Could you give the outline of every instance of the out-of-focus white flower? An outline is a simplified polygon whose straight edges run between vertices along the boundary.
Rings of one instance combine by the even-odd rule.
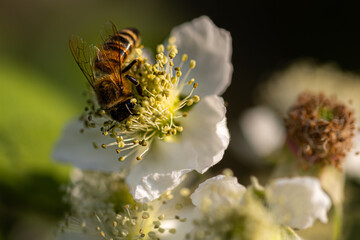
[[[239,137],[238,140],[239,142],[234,145],[234,150],[240,152],[238,153],[248,158],[262,158],[267,157],[282,147],[285,141],[286,137],[285,129],[283,124],[280,118],[271,108],[264,106],[257,106],[252,108],[245,110],[242,114],[239,119],[239,124],[242,137],[242,142]]]
[[[156,84],[144,83],[146,89],[153,86],[153,91],[143,90],[145,97],[136,103],[135,110],[140,114],[132,116],[121,124],[110,121],[104,121],[101,132],[93,127],[96,122],[87,123],[90,127],[80,134],[81,124],[77,121],[70,123],[66,128],[62,138],[57,145],[54,154],[55,159],[72,164],[80,168],[107,171],[118,171],[125,168],[128,172],[127,179],[131,192],[136,200],[146,202],[157,198],[166,191],[172,189],[180,183],[183,175],[193,170],[203,173],[222,159],[223,154],[229,143],[229,134],[226,124],[224,101],[218,95],[224,92],[230,83],[232,72],[231,55],[232,49],[231,36],[228,32],[215,26],[208,17],[204,16],[173,29],[167,46],[159,45],[155,65],[145,63],[144,69],[134,73],[143,76]],[[93,149],[92,144],[96,147],[101,146],[106,149]],[[174,57],[181,53],[185,53],[180,59]],[[189,64],[184,64],[188,58],[197,60],[191,60]],[[162,90],[158,93],[157,83]],[[126,131],[116,131],[120,128]],[[154,92],[159,95],[153,96]]]
[[[192,227],[190,214],[193,210],[193,206],[189,202],[188,196],[182,195],[178,193],[174,194],[170,192],[163,194],[160,198],[147,203],[138,203],[133,201],[126,185],[119,175],[116,173],[84,172],[78,171],[77,176],[72,181],[68,189],[68,201],[72,207],[70,212],[65,221],[60,227],[60,231],[57,237],[62,240],[71,239],[105,239],[109,240],[122,239],[155,239],[159,238],[164,239],[184,239],[186,233]]]
[[[344,167],[346,174],[358,180],[360,180],[360,135],[358,131],[357,130],[353,139],[353,146],[349,153],[346,156],[344,162]]]
[[[321,188],[318,180],[311,177],[284,178],[275,180],[265,188],[258,184],[256,179],[253,177],[253,184],[247,189],[238,183],[235,177],[220,175],[209,179],[202,183],[191,196],[193,203],[199,212],[199,216],[195,220],[195,227],[190,236],[196,239],[196,236],[201,235],[206,239],[224,239],[225,235],[229,239],[300,239],[291,228],[302,229],[311,227],[316,219],[320,219],[323,223],[327,221],[327,212],[331,205],[330,199]]]
[[[359,109],[360,105],[360,100],[358,92],[360,91],[360,76],[350,72],[342,71],[339,67],[334,64],[317,64],[313,61],[302,60],[294,63],[284,70],[276,72],[269,78],[269,80],[259,85],[257,94],[256,96],[262,104],[273,107],[282,114],[285,114],[293,103],[297,100],[299,94],[305,91],[317,92],[321,92],[329,96],[335,95],[339,101],[346,103],[351,102],[353,109]],[[355,111],[355,118],[360,122],[360,113]]]
[[[307,91],[318,93],[322,93],[329,97],[335,96],[341,102],[348,105],[349,109],[354,109],[354,116],[356,121],[355,125],[359,126],[360,120],[360,111],[356,110],[360,108],[360,100],[359,96],[360,86],[360,76],[354,73],[343,71],[334,64],[317,64],[312,61],[307,61],[303,60],[294,63],[284,70],[275,73],[270,79],[259,86],[257,94],[260,103],[268,106],[283,115],[289,110],[290,106],[294,104],[300,93]],[[346,155],[344,162],[344,168],[346,173],[351,177],[360,178],[360,167],[358,153],[360,146],[358,139],[359,132],[354,130],[353,147]]]
[[[218,175],[218,176],[211,178],[200,184],[198,188],[194,192],[191,197],[193,204],[203,212],[216,211],[222,211],[226,212],[226,209],[230,209],[238,205],[241,201],[246,191],[246,188],[238,183],[237,179],[234,177],[230,177],[222,175]]]
[[[295,177],[293,178],[284,178],[275,180],[265,188],[267,202],[271,211],[280,223],[296,229],[303,229],[311,227],[316,219],[319,219],[322,223],[327,223],[327,212],[331,206],[331,201],[327,194],[322,189],[318,179],[311,177]]]

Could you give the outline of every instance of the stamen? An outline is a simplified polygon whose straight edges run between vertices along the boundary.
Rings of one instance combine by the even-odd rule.
[[[190,109],[185,106],[191,106],[195,103],[199,102],[200,97],[196,95],[192,96],[197,84],[193,78],[189,79],[192,71],[196,66],[196,61],[191,59],[188,63],[188,55],[183,53],[179,66],[174,66],[174,59],[178,54],[175,38],[170,38],[166,46],[159,44],[156,49],[156,64],[149,64],[144,57],[141,57],[142,52],[140,48],[136,53],[142,60],[142,64],[137,65],[129,70],[132,75],[136,76],[142,89],[142,94],[140,97],[135,91],[130,101],[133,105],[133,108],[125,104],[126,110],[130,113],[129,117],[122,121],[118,122],[110,118],[106,110],[99,108],[92,99],[88,101],[88,105],[82,118],[87,128],[91,128],[96,127],[96,118],[104,119],[103,124],[99,127],[103,135],[111,137],[115,140],[107,144],[102,144],[101,148],[115,147],[118,154],[127,151],[125,155],[118,158],[119,161],[123,161],[130,155],[135,153],[139,147],[146,146],[136,158],[140,161],[149,149],[153,139],[157,138],[161,140],[168,136],[175,136],[184,130],[180,121],[182,117],[186,117]],[[183,88],[193,85],[188,95],[183,99],[181,95]],[[182,71],[182,66],[187,61],[189,68],[184,75]],[[95,148],[99,147],[93,143]]]

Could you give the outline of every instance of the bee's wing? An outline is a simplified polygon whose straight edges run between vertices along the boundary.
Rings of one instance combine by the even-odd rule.
[[[97,47],[93,45],[89,45],[79,37],[77,36],[71,36],[69,42],[70,49],[75,60],[78,65],[85,76],[92,87],[93,89],[94,87],[95,77],[93,65],[93,62],[97,55],[99,51]]]
[[[117,28],[113,22],[111,21],[107,21],[104,25],[100,32],[100,38],[101,38],[98,42],[98,47],[101,48],[107,40],[111,37],[115,35],[119,32]],[[118,65],[116,65],[112,63],[113,57],[112,57],[110,52],[106,51],[101,51],[98,56],[101,62],[105,63],[108,62],[107,66],[110,68],[112,73],[117,74],[119,76],[115,79],[119,79],[121,82],[120,70],[121,72],[121,66],[122,64],[120,60],[120,55],[119,53]]]
[[[112,36],[113,36],[118,33],[118,30],[115,25],[112,21],[106,21],[104,25],[100,32],[100,38],[101,36],[100,43],[101,45],[109,38]]]

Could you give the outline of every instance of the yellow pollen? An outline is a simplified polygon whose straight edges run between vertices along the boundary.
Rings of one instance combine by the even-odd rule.
[[[194,60],[190,60],[190,61],[189,65],[190,69],[194,69],[196,65],[196,61]]]
[[[175,44],[176,40],[176,38],[174,37],[170,37],[168,40],[169,44]]]
[[[105,119],[101,125],[101,131],[103,135],[113,137],[113,143],[98,145],[105,149],[114,147],[117,154],[123,155],[117,159],[121,162],[133,155],[138,160],[142,160],[145,153],[150,149],[153,139],[157,138],[164,141],[174,141],[184,130],[181,124],[181,119],[187,116],[191,108],[186,108],[200,101],[199,95],[193,95],[194,89],[198,86],[194,78],[190,78],[192,69],[196,68],[196,60],[188,60],[188,55],[184,53],[181,57],[181,62],[174,66],[175,58],[179,52],[175,43],[175,37],[169,37],[167,45],[159,44],[156,49],[155,63],[149,64],[145,57],[141,56],[141,49],[135,52],[135,57],[140,59],[140,64],[136,64],[129,70],[131,75],[135,77],[139,82],[142,92],[138,92],[138,87],[132,87],[133,90],[130,102],[133,106],[128,106],[130,116],[120,122],[110,118],[110,113],[106,110],[98,108],[93,100],[88,101],[88,105],[84,119],[86,128],[95,127],[95,118],[101,118]],[[189,67],[186,72],[182,72],[182,68],[186,61]],[[185,87],[191,91],[185,96],[181,95],[185,92]],[[95,142],[93,147],[97,148]]]
[[[193,78],[189,80],[188,84],[189,86],[193,84],[195,81],[195,79]]]
[[[157,47],[157,52],[160,53],[164,52],[165,49],[163,44],[159,44]]]
[[[181,58],[182,62],[184,62],[188,59],[188,55],[187,54],[183,54],[182,56],[182,60]]]

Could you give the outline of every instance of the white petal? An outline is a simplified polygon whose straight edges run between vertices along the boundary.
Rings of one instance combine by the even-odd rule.
[[[73,120],[65,128],[62,137],[56,145],[53,154],[53,158],[58,161],[72,164],[77,167],[84,170],[116,171],[121,167],[117,159],[118,157],[115,151],[111,151],[111,149],[95,149],[92,144],[94,142],[99,146],[102,144],[107,144],[113,141],[110,137],[102,135],[99,129],[86,129],[82,134],[79,130],[83,128],[83,123],[77,120]]]
[[[245,111],[239,120],[241,129],[245,138],[256,156],[261,157],[265,157],[269,155],[280,148],[284,144],[285,138],[285,130],[283,125],[280,119],[276,116],[274,112],[268,108],[264,106],[259,106],[252,108]]]
[[[331,202],[329,197],[322,189],[318,179],[311,177],[295,177],[293,178],[284,178],[273,181],[270,185],[266,187],[266,195],[267,201],[272,212],[280,223],[298,229],[303,229],[311,227],[316,219],[318,219],[324,223],[327,223],[327,212],[331,206]]]
[[[186,236],[194,227],[193,221],[195,216],[194,214],[194,210],[195,210],[194,206],[186,206],[181,209],[181,211],[178,211],[172,215],[169,215],[165,213],[165,216],[177,216],[181,219],[185,219],[187,220],[181,222],[177,219],[165,219],[161,221],[161,227],[165,229],[176,229],[176,233],[170,233],[169,231],[165,231],[163,234],[159,234],[159,238],[163,240],[182,240],[187,239]],[[174,205],[173,208],[177,208]]]
[[[185,131],[181,133],[179,141],[173,142],[167,142],[154,140],[148,153],[140,162],[132,167],[127,179],[129,185],[132,193],[135,200],[142,202],[147,202],[157,198],[166,191],[174,188],[181,182],[183,175],[193,170],[203,173],[209,168],[221,160],[225,150],[229,142],[229,134],[226,126],[225,109],[222,98],[215,96],[208,96],[200,101],[189,113],[182,123]]]
[[[222,98],[214,95],[203,98],[190,112],[189,117],[184,119],[182,123],[184,130],[182,134],[182,141],[191,143],[190,146],[196,155],[192,157],[191,161],[195,163],[194,169],[201,173],[207,172],[208,168],[219,162],[222,158],[225,150],[228,146],[230,139],[229,132],[226,123],[226,116],[225,118],[226,109]]]
[[[222,175],[218,175],[209,179],[202,183],[198,187],[191,196],[192,201],[195,206],[200,209],[204,211],[210,210],[215,211],[220,208],[225,207],[234,207],[239,204],[243,196],[246,191],[246,188],[240,184],[238,182],[236,177],[231,177]]]
[[[176,59],[181,59],[181,55],[184,53],[188,54],[189,59],[193,59],[197,61],[196,68],[192,70],[191,75],[199,83],[199,87],[195,94],[202,96],[214,94],[221,95],[230,84],[233,70],[233,67],[231,63],[232,45],[232,40],[229,32],[223,29],[216,27],[212,21],[205,15],[190,22],[181,25],[173,29],[170,35],[176,38],[176,44],[179,51],[179,55]],[[185,75],[188,69],[188,64],[184,64],[182,71]]]
[[[356,130],[355,135],[353,141],[353,146],[351,150],[346,156],[344,164],[344,166],[346,174],[356,179],[360,180],[360,135]]]

